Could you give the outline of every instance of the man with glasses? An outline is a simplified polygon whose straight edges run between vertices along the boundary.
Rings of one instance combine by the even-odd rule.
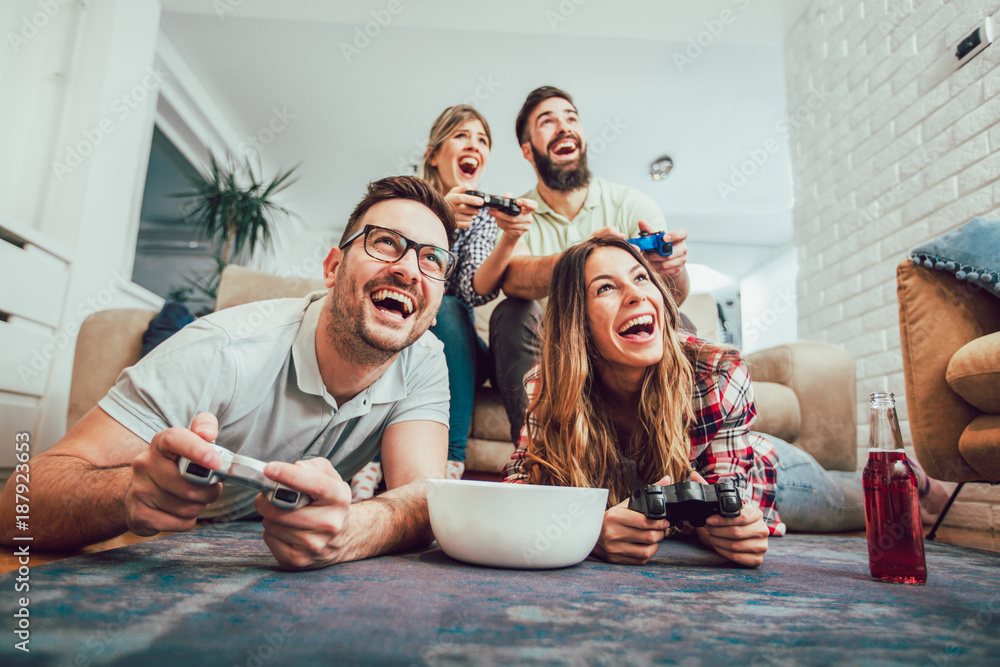
[[[456,258],[448,251],[455,224],[452,208],[424,181],[406,176],[375,181],[349,218],[341,243],[323,261],[326,289],[303,298],[252,303],[211,314],[182,329],[122,375],[107,396],[53,447],[31,461],[33,547],[44,549],[75,549],[131,530],[141,535],[190,530],[198,519],[232,520],[257,513],[263,518],[264,540],[284,569],[311,569],[426,544],[431,538],[423,480],[443,477],[447,448],[449,389],[441,343],[426,331],[434,319]],[[207,443],[215,443],[235,453],[268,462],[264,477],[310,496],[311,503],[298,509],[281,509],[257,492],[228,484],[198,485],[181,477],[177,464],[181,457],[213,471],[222,465],[222,456]],[[352,505],[348,479],[381,451],[387,491],[379,497]],[[0,499],[1,542],[12,544],[15,498],[10,484]]]

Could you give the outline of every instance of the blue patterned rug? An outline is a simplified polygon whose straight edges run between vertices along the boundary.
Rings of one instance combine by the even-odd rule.
[[[259,523],[213,526],[30,569],[30,655],[16,650],[9,630],[0,647],[0,664],[75,665],[173,665],[426,664],[734,664],[767,665],[803,664],[996,665],[1000,659],[1000,553],[927,543],[929,580],[926,586],[879,584],[869,579],[864,538],[794,535],[773,540],[763,568],[751,570],[730,567],[720,558],[688,542],[664,542],[655,560],[643,567],[616,566],[589,560],[573,568],[549,571],[514,571],[475,567],[454,561],[437,548],[301,573],[281,572],[259,535]],[[0,577],[8,627],[11,622],[16,572]]]

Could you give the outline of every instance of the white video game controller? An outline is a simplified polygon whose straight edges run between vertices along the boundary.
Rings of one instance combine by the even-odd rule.
[[[225,480],[244,487],[257,490],[264,494],[272,504],[282,509],[289,510],[296,509],[310,504],[311,498],[306,494],[275,482],[264,476],[265,462],[246,456],[242,456],[213,443],[208,443],[222,456],[222,463],[218,469],[212,470],[191,461],[184,457],[180,457],[178,464],[181,476],[187,480],[200,485],[210,485]]]

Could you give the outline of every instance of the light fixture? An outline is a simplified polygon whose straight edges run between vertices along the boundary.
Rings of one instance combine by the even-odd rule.
[[[666,178],[672,169],[674,165],[672,158],[667,155],[665,155],[658,158],[651,163],[648,175],[649,180],[662,180]]]

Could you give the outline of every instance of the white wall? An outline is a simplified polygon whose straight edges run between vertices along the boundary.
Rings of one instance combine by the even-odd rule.
[[[790,134],[795,191],[794,236],[802,271],[797,282],[800,335],[845,346],[857,359],[859,446],[867,442],[868,393],[894,391],[904,439],[909,443],[894,270],[910,248],[981,215],[1000,217],[1000,47],[995,42],[962,68],[954,71],[953,47],[990,14],[998,26],[1000,2],[979,0],[943,2],[815,1],[788,34],[785,59],[790,115],[797,119]],[[947,522],[977,528],[1000,528],[1000,488],[968,494],[979,502],[957,503]]]
[[[414,28],[395,23],[348,63],[338,45],[351,43],[358,26],[344,23],[255,20],[239,10],[223,17],[164,13],[163,31],[228,117],[240,122],[242,138],[266,132],[276,108],[295,116],[268,140],[261,155],[273,165],[302,164],[300,181],[287,192],[309,229],[338,235],[368,181],[404,171],[410,162],[419,160],[431,123],[443,108],[471,98],[491,122],[495,145],[482,187],[490,191],[522,194],[534,185],[534,172],[521,155],[513,130],[514,118],[528,91],[541,84],[559,85],[575,96],[589,140],[593,172],[607,179],[642,189],[661,205],[671,228],[688,228],[692,262],[713,262],[714,267],[736,278],[791,240],[791,188],[787,139],[783,56],[780,46],[711,44],[690,64],[679,68],[672,56],[689,46],[687,42],[574,36],[556,30],[547,35],[498,33],[487,24],[469,24],[466,29]],[[751,176],[723,200],[718,187],[765,145],[773,148],[760,168],[751,162]],[[646,177],[649,162],[663,153],[672,154],[677,166],[665,182],[650,182]],[[285,244],[278,267],[299,265],[314,246],[313,239]],[[538,7],[525,22],[542,20]],[[642,21],[642,16],[621,16],[621,21]],[[753,228],[752,240],[739,238]],[[587,5],[580,12],[601,10]]]
[[[772,346],[797,340],[797,322],[798,316],[796,290],[798,267],[796,249],[790,246],[781,250],[742,279],[740,286],[740,294],[742,325],[742,351],[746,353]]]
[[[74,341],[81,322],[90,312],[113,307],[154,307],[158,301],[133,288],[129,282],[142,184],[148,158],[157,83],[151,72],[160,10],[156,0],[92,0],[86,3],[51,3],[59,9],[38,34],[12,56],[14,73],[13,104],[2,104],[7,113],[25,122],[18,124],[0,123],[15,147],[16,160],[3,159],[3,197],[0,204],[12,216],[68,249],[73,258],[63,320],[54,337],[53,372],[43,404],[42,425],[32,436],[40,451],[54,443],[64,431]],[[41,11],[36,2],[19,2],[17,25]]]
[[[3,46],[0,50],[0,77],[5,93],[5,103],[0,106],[0,144],[5,148],[0,163],[0,208],[10,217],[36,228],[40,227],[44,201],[51,178],[51,167],[70,83],[68,78],[77,44],[77,33],[85,12],[77,2],[47,4],[45,10],[34,0],[18,0],[3,4]],[[66,246],[65,239],[54,239]]]

